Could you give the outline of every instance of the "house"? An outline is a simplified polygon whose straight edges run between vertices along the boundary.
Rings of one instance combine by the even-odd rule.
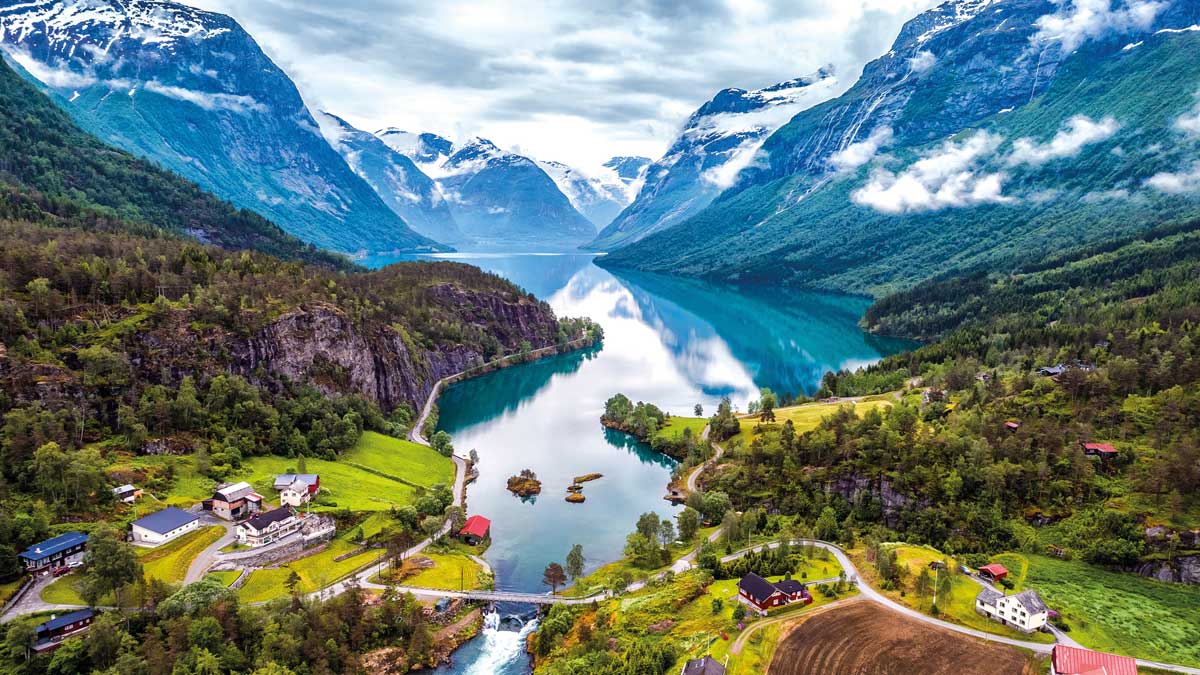
[[[806,605],[812,603],[812,598],[804,584],[793,580],[787,580],[777,583],[770,582],[758,575],[750,572],[738,582],[738,597],[740,601],[756,609],[759,613],[764,614],[770,609],[795,602],[800,602]]]
[[[169,507],[134,521],[130,527],[131,541],[155,546],[165,543],[197,529],[200,524],[200,519],[197,515],[175,507]]]
[[[88,539],[88,535],[74,531],[70,531],[56,537],[43,541],[32,546],[18,555],[28,573],[47,573],[51,568],[82,560]]]
[[[1010,431],[1017,431],[1021,427],[1020,423],[1013,421],[1006,421],[1005,424],[1005,428]]]
[[[96,615],[95,611],[91,609],[83,609],[59,616],[52,616],[51,619],[37,626],[34,644],[34,650],[38,652],[52,651],[58,647],[64,639],[83,632],[92,624]]]
[[[1067,370],[1067,367],[1062,364],[1058,364],[1053,366],[1039,368],[1037,372],[1040,375],[1050,377],[1057,377]]]
[[[979,567],[979,575],[993,582],[997,582],[1006,577],[1009,571],[1002,565],[997,563],[993,563]]]
[[[1138,675],[1137,662],[1133,658],[1057,644],[1052,651],[1050,675]]]
[[[1110,444],[1106,443],[1100,443],[1091,442],[1082,444],[1084,455],[1091,457],[1099,457],[1106,460],[1118,456],[1118,450]]]
[[[231,521],[236,521],[250,516],[262,510],[263,497],[255,492],[252,486],[246,482],[238,482],[218,489],[209,501],[209,506],[216,517]]]
[[[725,666],[717,662],[710,656],[704,656],[703,658],[690,660],[685,663],[680,675],[724,675],[726,671]]]
[[[488,538],[490,531],[490,520],[482,516],[476,515],[468,518],[464,526],[459,533],[459,537],[466,543],[470,545],[475,545]]]
[[[945,562],[940,560],[933,560],[928,565],[929,569],[934,570],[945,570],[946,568]]]
[[[296,516],[290,508],[281,507],[268,512],[258,514],[238,525],[236,532],[237,539],[241,544],[253,547],[263,546],[280,540],[300,530],[303,526],[304,520]]]
[[[143,494],[142,490],[130,484],[126,484],[112,489],[115,499],[124,503],[132,503]]]
[[[309,502],[320,492],[320,479],[318,474],[283,474],[276,476],[273,485],[274,489],[280,491],[280,505],[297,507]]]
[[[1048,608],[1035,591],[1027,590],[1009,596],[991,588],[984,588],[976,597],[976,611],[992,620],[1017,629],[1025,633],[1031,633],[1044,627],[1048,619]]]

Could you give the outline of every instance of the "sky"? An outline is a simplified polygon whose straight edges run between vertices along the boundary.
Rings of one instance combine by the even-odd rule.
[[[754,89],[809,74],[829,64],[838,72],[840,90],[850,88],[865,63],[886,52],[903,23],[939,0],[792,0],[784,3],[755,0],[633,0],[618,3],[566,0],[488,2],[389,0],[186,0],[187,4],[232,15],[297,84],[310,107],[329,111],[370,132],[387,127],[438,133],[454,140],[480,135],[504,147],[544,160],[556,160],[587,169],[618,155],[661,156],[689,114],[723,88]]]

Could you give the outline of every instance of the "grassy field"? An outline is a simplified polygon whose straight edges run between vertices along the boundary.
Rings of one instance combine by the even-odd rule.
[[[666,564],[653,569],[646,569],[635,566],[632,562],[624,558],[604,565],[574,582],[571,587],[562,592],[565,596],[576,597],[590,595],[598,590],[611,587],[613,581],[621,575],[625,575],[629,580],[644,580],[668,568],[671,564]],[[683,544],[673,544],[670,548],[673,561],[690,552],[718,528],[710,527],[699,530],[694,542]]]
[[[844,405],[852,405],[859,416],[872,409],[889,407],[896,401],[890,393],[867,397],[857,403],[849,401],[838,403],[814,403],[775,409],[776,424],[781,425],[787,420],[791,420],[798,434],[815,429],[823,418]],[[747,447],[754,438],[754,428],[761,423],[757,416],[740,418],[740,432],[731,439],[730,443],[740,442]]]
[[[24,576],[8,583],[0,584],[0,606],[7,602],[18,590],[24,580]]]
[[[236,570],[229,570],[225,571],[216,571],[210,572],[205,575],[205,578],[214,580],[223,585],[228,587],[230,585],[240,576],[240,572]]]
[[[398,583],[403,585],[446,590],[478,590],[484,587],[480,576],[483,569],[477,562],[460,553],[426,553],[421,555],[434,561],[434,566],[407,577]]]
[[[657,433],[658,436],[670,438],[676,438],[680,436],[685,429],[691,429],[694,436],[698,438],[709,421],[707,418],[703,418],[672,416],[662,428]]]
[[[957,573],[951,577],[951,592],[949,597],[938,597],[937,602],[940,612],[940,618],[986,632],[1013,638],[1050,643],[1054,641],[1053,636],[1043,633],[1025,634],[988,619],[977,613],[974,607],[976,597],[981,590],[981,586],[969,578]],[[891,599],[930,615],[934,599],[933,595],[922,597],[915,592],[916,581],[921,569],[928,567],[930,562],[946,560],[945,554],[932,548],[904,545],[899,545],[891,549],[896,551],[898,565],[909,570],[902,578],[901,588],[891,591],[881,591]],[[851,556],[864,579],[878,590],[880,586],[874,564],[865,559],[865,550],[859,549],[851,552]],[[952,559],[951,565],[958,565]]]
[[[276,569],[262,569],[253,571],[238,592],[238,597],[243,602],[260,602],[289,595],[286,582],[293,570],[301,578],[296,590],[302,593],[309,593],[331,584],[382,556],[384,552],[380,549],[372,549],[341,561],[333,559],[356,549],[355,544],[340,538],[332,541],[327,549],[317,554],[283,565]]]
[[[412,503],[415,499],[415,485],[427,487],[437,483],[452,484],[454,479],[453,461],[424,446],[365,431],[357,445],[335,462],[316,459],[307,459],[307,472],[321,474],[321,494],[314,506],[315,511],[347,508],[353,511],[380,511]],[[239,478],[251,482],[262,495],[275,495],[272,486],[275,476],[296,468],[294,459],[274,456],[249,458]]]
[[[108,471],[135,471],[161,476],[169,470],[174,476],[169,489],[164,492],[148,490],[145,498],[172,506],[184,508],[210,497],[216,486],[216,481],[197,473],[194,464],[194,458],[190,456],[157,455],[135,456],[119,454],[115,462],[108,467]]]
[[[1058,610],[1071,628],[1071,636],[1087,647],[1142,658],[1200,667],[1200,587],[1159,582],[1130,574],[1112,572],[1083,563],[1042,556],[1005,554],[996,558],[1010,570],[1010,577],[1019,587],[1034,588],[1052,609]]]

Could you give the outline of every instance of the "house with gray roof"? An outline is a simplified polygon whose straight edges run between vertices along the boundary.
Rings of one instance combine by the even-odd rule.
[[[976,597],[976,611],[992,620],[1017,629],[1025,633],[1030,633],[1043,629],[1048,620],[1048,607],[1036,592],[1030,589],[1011,595],[1007,595],[1000,591],[990,587],[984,587]]]

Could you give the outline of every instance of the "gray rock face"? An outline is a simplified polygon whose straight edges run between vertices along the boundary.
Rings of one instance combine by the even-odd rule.
[[[1172,561],[1156,561],[1143,563],[1136,568],[1137,573],[1145,577],[1149,577],[1159,581],[1188,584],[1200,584],[1200,556],[1178,556]]]
[[[876,479],[854,476],[835,479],[827,485],[827,491],[840,496],[851,502],[855,502],[865,496],[880,501],[882,505],[885,522],[890,527],[895,527],[899,522],[899,517],[901,512],[912,505],[921,505],[912,499],[894,490],[890,481],[884,478]]]

